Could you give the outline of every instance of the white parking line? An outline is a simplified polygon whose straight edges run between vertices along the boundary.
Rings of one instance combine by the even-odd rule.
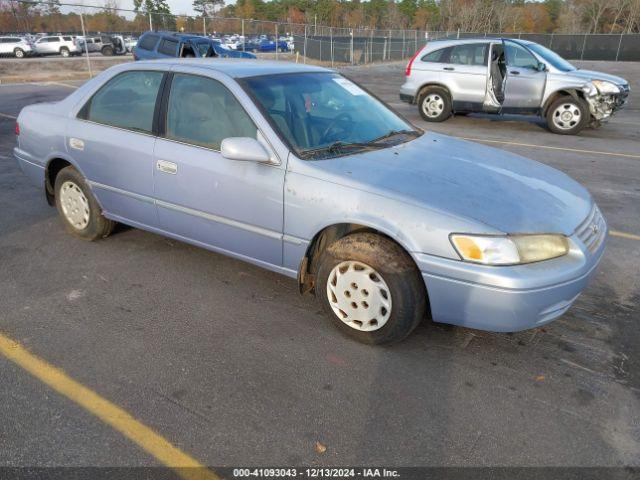
[[[640,155],[636,154],[632,154],[591,150],[587,150],[564,147],[560,147],[543,145],[532,144],[495,140],[466,137],[456,137],[465,140],[486,143],[493,143],[533,148],[537,148],[555,150],[566,151],[578,153],[583,153],[596,155],[615,156],[640,159]]]
[[[48,86],[52,85],[61,86],[73,89],[75,89],[79,88],[78,86],[70,85],[65,83],[52,81],[47,82],[43,83],[44,86]]]
[[[4,118],[13,119],[17,119],[17,117],[15,116],[10,115],[2,113],[0,113],[0,117]]]

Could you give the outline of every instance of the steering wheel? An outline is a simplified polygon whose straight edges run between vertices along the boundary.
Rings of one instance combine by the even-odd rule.
[[[326,143],[332,140],[338,140],[337,136],[341,133],[344,135],[349,135],[353,131],[354,125],[353,120],[349,113],[343,112],[334,118],[324,131],[321,137],[320,143]]]

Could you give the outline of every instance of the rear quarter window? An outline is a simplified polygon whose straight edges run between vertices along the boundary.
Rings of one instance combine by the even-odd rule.
[[[445,62],[447,57],[446,52],[451,49],[447,48],[442,48],[431,52],[425,55],[421,59],[421,61],[431,63],[440,63]]]
[[[153,50],[155,47],[159,38],[157,35],[145,35],[140,41],[137,46],[145,50]]]

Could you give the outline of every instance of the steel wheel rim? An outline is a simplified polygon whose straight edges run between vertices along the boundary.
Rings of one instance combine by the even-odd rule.
[[[425,114],[429,117],[434,118],[438,116],[443,112],[444,108],[444,101],[440,94],[432,93],[427,95],[423,101],[422,107]]]
[[[90,215],[90,208],[88,200],[78,185],[71,181],[65,181],[60,188],[60,203],[63,214],[69,223],[77,230],[82,230],[88,227]]]
[[[329,275],[326,287],[327,298],[332,309],[337,317],[349,327],[359,331],[375,331],[381,328],[387,323],[392,311],[392,301],[390,289],[380,274],[373,268],[361,262],[355,261],[343,261],[334,267]]]
[[[573,103],[563,103],[554,110],[552,117],[554,125],[559,129],[564,130],[570,130],[579,124],[582,118],[582,114],[578,106]]]

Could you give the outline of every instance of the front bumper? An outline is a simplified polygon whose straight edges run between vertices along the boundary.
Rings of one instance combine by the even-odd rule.
[[[603,219],[599,226],[600,230],[596,239],[576,233],[570,237],[571,248],[569,254],[556,259],[531,264],[503,267],[486,266],[426,255],[418,255],[417,259],[429,295],[432,317],[434,321],[496,332],[513,332],[541,326],[562,315],[578,297],[594,274],[606,247],[607,229]]]

